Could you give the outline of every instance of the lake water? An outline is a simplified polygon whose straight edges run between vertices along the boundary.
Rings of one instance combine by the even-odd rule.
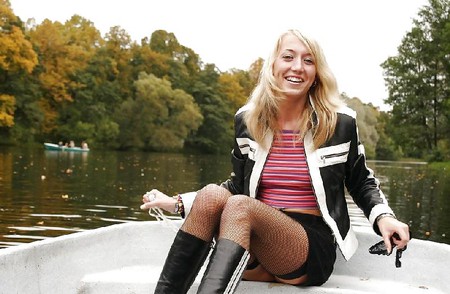
[[[150,216],[139,208],[141,201],[141,195],[152,188],[156,188],[171,194],[199,189],[206,184],[212,182],[218,183],[228,177],[231,168],[229,155],[197,155],[166,153],[99,151],[93,150],[88,153],[46,151],[40,148],[14,148],[0,147],[0,248],[8,247],[62,235],[125,222],[151,220]],[[450,202],[448,198],[450,191],[450,173],[448,169],[437,172],[429,169],[426,164],[371,161],[367,163],[375,172],[382,184],[382,188],[398,218],[410,224],[413,238],[426,239],[450,244]],[[353,208],[351,212],[354,223],[364,225],[360,212]]]

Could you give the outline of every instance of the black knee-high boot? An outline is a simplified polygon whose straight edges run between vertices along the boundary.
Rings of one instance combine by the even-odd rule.
[[[204,294],[211,294],[215,293],[219,294],[228,293],[234,293],[235,290],[241,279],[243,272],[245,269],[250,256],[249,252],[238,244],[228,239],[219,239],[213,252],[197,293]]]
[[[211,248],[210,243],[196,237],[181,230],[179,230],[170,249],[154,293],[157,294],[185,294],[189,290],[205,260]]]

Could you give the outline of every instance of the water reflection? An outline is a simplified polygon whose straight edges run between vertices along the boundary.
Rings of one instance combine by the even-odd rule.
[[[140,210],[141,195],[151,188],[157,188],[171,194],[198,189],[206,183],[219,181],[228,175],[229,156],[199,156],[180,154],[158,154],[135,152],[97,152],[81,153],[48,151],[32,149],[0,149],[0,221],[0,248],[47,238],[122,222],[148,220],[148,214]]]
[[[2,148],[0,154],[0,248],[123,222],[149,220],[148,214],[140,210],[141,195],[151,188],[156,188],[171,194],[198,189],[210,182],[219,182],[228,177],[230,169],[229,156],[148,153],[138,152],[112,152],[92,150],[88,153],[46,151],[39,149],[24,149]],[[450,243],[447,233],[449,229],[449,204],[444,198],[449,192],[449,172],[434,172],[428,169],[426,165],[382,162],[368,162],[382,183],[383,189],[399,218],[410,223],[415,237]],[[369,225],[355,205],[351,203],[349,211],[352,217],[352,221],[358,225]]]
[[[450,226],[450,219],[448,213],[450,210],[450,202],[446,199],[450,191],[450,171],[448,168],[439,170],[430,168],[425,164],[412,163],[380,162],[372,162],[374,169],[381,177],[383,189],[389,200],[390,205],[394,208],[397,215],[404,221],[410,224],[413,236],[420,239],[429,239],[443,242],[450,243],[450,239],[448,235]]]

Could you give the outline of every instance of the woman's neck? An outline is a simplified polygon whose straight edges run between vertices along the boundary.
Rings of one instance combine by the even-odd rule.
[[[278,122],[280,129],[285,130],[296,130],[298,127],[299,118],[301,117],[306,105],[306,99],[295,100],[285,99],[279,107]]]

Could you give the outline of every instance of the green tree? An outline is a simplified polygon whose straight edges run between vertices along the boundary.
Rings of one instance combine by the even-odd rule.
[[[193,95],[197,104],[198,104],[204,117],[203,124],[199,127],[198,131],[189,138],[189,147],[206,152],[215,153],[223,153],[228,152],[232,148],[233,136],[233,129],[232,125],[234,114],[237,109],[231,106],[232,104],[228,98],[226,93],[221,91],[219,80],[220,75],[217,70],[215,64],[206,64],[205,69],[200,73],[200,77],[193,87]]]
[[[358,120],[358,127],[360,139],[364,145],[365,149],[366,157],[373,159],[377,156],[376,155],[375,151],[379,137],[377,126],[379,111],[371,104],[363,104],[357,97],[350,98],[343,92],[342,96],[347,105],[351,108],[357,113]]]
[[[388,137],[386,130],[390,121],[391,121],[390,113],[381,111],[378,116],[377,129],[379,136],[378,142],[377,142],[375,151],[376,155],[376,159],[381,160],[396,160],[402,157],[402,153],[397,146],[396,148],[394,141],[389,135]]]
[[[72,79],[82,86],[73,93],[73,101],[64,105],[60,112],[60,121],[64,121],[63,127],[58,129],[58,135],[67,138],[67,133],[72,129],[72,138],[88,141],[91,146],[103,146],[111,148],[117,147],[117,140],[119,133],[119,126],[114,120],[114,113],[124,100],[133,95],[132,79],[133,75],[132,66],[130,62],[130,48],[133,44],[128,34],[118,27],[112,27],[106,36],[106,40],[97,39],[96,43],[101,44],[88,61],[87,65],[78,71]]]
[[[148,41],[147,38],[143,38],[140,45],[134,44],[131,48],[132,59],[131,63],[133,72],[133,79],[137,80],[140,73],[143,72],[154,74],[157,78],[163,78],[164,76],[168,76],[169,68],[168,61],[169,63],[170,58],[169,56],[152,50]]]
[[[41,126],[44,120],[44,111],[40,99],[42,96],[40,85],[38,79],[33,75],[23,72],[20,74],[14,75],[9,86],[14,89],[14,95],[16,101],[14,115],[14,126],[11,127],[9,133],[4,137],[9,139],[10,143],[31,143],[37,140],[42,141],[41,132]]]
[[[91,146],[100,145],[112,148],[117,146],[117,139],[119,132],[118,124],[114,122],[113,116],[114,112],[126,98],[123,95],[124,91],[121,91],[121,86],[118,79],[118,71],[116,67],[116,61],[104,47],[99,49],[89,62],[88,67],[77,75],[77,80],[84,85],[74,95],[74,100],[65,111],[64,116],[68,120],[67,125],[76,126],[79,121],[93,125],[93,131],[90,138],[86,133],[82,138],[78,138],[89,142]]]
[[[110,57],[112,62],[111,64],[115,78],[120,86],[121,87],[115,90],[119,90],[119,95],[125,99],[133,95],[133,80],[134,82],[132,63],[131,65],[132,54],[131,49],[134,45],[129,34],[124,30],[117,26],[111,28],[108,34],[106,34],[105,41],[106,41],[104,49],[106,50],[106,55]]]
[[[150,41],[150,47],[153,51],[169,57],[167,61],[169,67],[168,74],[168,78],[171,82],[173,88],[177,89],[181,89],[190,94],[192,94],[192,88],[199,76],[201,65],[201,61],[198,55],[191,49],[180,44],[173,33],[169,33],[163,30],[157,30],[152,35]]]
[[[450,22],[449,18],[450,4],[448,0],[430,0],[428,6],[424,6],[418,14],[419,18],[414,20],[414,25],[411,31],[407,33],[398,49],[398,56],[390,57],[381,65],[384,70],[384,74],[389,93],[386,103],[392,106],[392,123],[391,136],[404,152],[406,156],[423,157],[432,150],[436,150],[440,141],[448,141],[450,130],[450,111],[449,107],[450,89],[449,84],[450,64]]]
[[[123,103],[116,115],[118,123],[121,129],[120,140],[120,144],[121,148],[142,148],[148,150],[164,151],[169,150],[178,150],[182,148],[188,135],[197,130],[201,123],[203,118],[197,105],[196,105],[192,96],[179,89],[172,89],[170,82],[165,80],[160,79],[151,74],[141,73],[138,80],[135,82],[136,90],[136,97],[134,100],[130,98]]]

